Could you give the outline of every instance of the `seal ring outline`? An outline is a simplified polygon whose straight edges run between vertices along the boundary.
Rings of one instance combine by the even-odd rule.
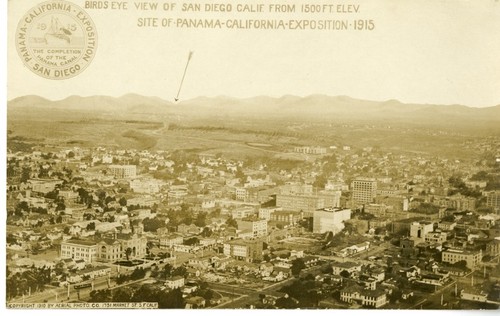
[[[42,2],[31,8],[25,13],[19,21],[17,26],[15,40],[17,52],[26,67],[35,74],[44,78],[54,80],[62,80],[69,79],[78,75],[84,71],[90,64],[95,56],[97,49],[98,35],[95,24],[87,12],[79,6],[71,2],[63,0],[54,0]],[[47,17],[49,15],[63,15],[71,19],[74,24],[78,26],[83,38],[83,42],[80,47],[33,47],[33,44],[29,43],[29,36],[35,26],[36,22]],[[75,50],[80,49],[81,51],[75,59],[63,64],[55,65],[36,57],[32,49],[46,49],[48,53],[49,49],[69,50]],[[52,7],[58,5],[69,6],[69,11]],[[50,7],[48,9],[41,10],[45,7]],[[83,17],[79,17],[80,13]]]

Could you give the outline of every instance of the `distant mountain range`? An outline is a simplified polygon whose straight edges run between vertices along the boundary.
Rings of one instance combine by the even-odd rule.
[[[30,95],[16,98],[8,102],[8,109],[33,108],[86,111],[90,112],[143,113],[159,114],[180,113],[211,116],[224,114],[232,116],[251,115],[313,118],[324,119],[395,120],[404,122],[417,121],[440,124],[462,124],[467,125],[500,123],[500,105],[483,108],[476,108],[458,105],[405,104],[395,100],[391,100],[380,102],[355,99],[345,96],[314,95],[303,97],[288,95],[277,98],[262,96],[241,99],[222,96],[218,97],[200,97],[176,103],[170,102],[157,97],[151,97],[134,94],[127,94],[121,97],[99,96],[82,97],[78,96],[71,96],[62,100],[52,101],[38,96]]]

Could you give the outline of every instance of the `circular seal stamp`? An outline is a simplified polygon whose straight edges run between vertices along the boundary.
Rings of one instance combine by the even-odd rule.
[[[15,37],[16,47],[19,55],[26,66],[34,73],[44,78],[58,80],[71,78],[85,70],[95,56],[97,47],[97,32],[94,23],[88,14],[80,7],[72,3],[62,0],[54,0],[41,3],[29,10],[18,23]]]

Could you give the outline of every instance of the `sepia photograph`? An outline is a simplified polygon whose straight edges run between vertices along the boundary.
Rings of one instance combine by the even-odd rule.
[[[338,0],[8,0],[5,6],[6,103],[3,111],[2,184],[6,196],[1,198],[5,239],[5,310],[16,310],[161,310],[359,310],[494,311],[500,308],[500,4],[499,0]]]

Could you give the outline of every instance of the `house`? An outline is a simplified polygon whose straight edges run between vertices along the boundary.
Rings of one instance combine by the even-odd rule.
[[[481,302],[487,302],[488,300],[487,293],[475,288],[469,287],[469,288],[461,290],[460,294],[460,298],[464,300],[467,300]]]
[[[86,267],[86,263],[85,260],[81,259],[77,259],[73,262],[75,263],[74,266],[76,269],[81,270],[85,268]]]
[[[278,267],[274,267],[271,276],[273,276],[278,281],[280,281],[289,278],[291,275],[291,269],[289,268]]]
[[[195,235],[200,233],[201,229],[195,225],[193,224],[188,225],[184,224],[180,224],[177,228],[178,233],[184,234],[188,234]]]
[[[267,277],[271,275],[273,271],[274,267],[272,263],[266,262],[264,263],[263,263],[259,266],[260,274],[263,277]]]
[[[341,257],[347,257],[355,254],[360,252],[368,250],[370,247],[370,242],[368,241],[362,243],[350,246],[349,246],[338,251],[337,255]]]
[[[166,286],[171,289],[175,289],[183,287],[185,283],[185,281],[184,277],[180,276],[173,276],[175,277],[168,278],[165,282],[165,286]]]
[[[204,308],[206,303],[206,301],[203,297],[197,296],[192,297],[186,298],[186,303],[185,308],[187,309],[191,309]]]
[[[366,307],[380,308],[388,303],[387,298],[386,292],[380,289],[374,289],[376,290],[368,289],[363,289],[361,286],[355,285],[344,288],[341,292],[341,300],[345,302],[350,303],[356,302]]]
[[[175,246],[176,245],[182,245],[183,243],[183,237],[177,234],[172,234],[168,235],[160,236],[159,241],[159,247],[162,248],[171,248]]]
[[[335,275],[340,275],[340,273],[344,270],[348,272],[352,275],[354,273],[361,272],[362,264],[353,262],[333,262],[332,265],[332,274]]]
[[[410,298],[414,296],[414,292],[412,290],[404,289],[402,292],[402,299],[404,300],[408,300]]]

